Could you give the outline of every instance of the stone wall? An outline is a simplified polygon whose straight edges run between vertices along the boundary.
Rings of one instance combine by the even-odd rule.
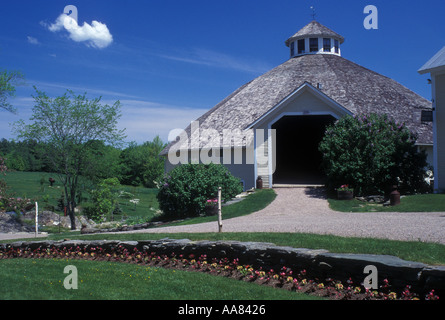
[[[350,278],[355,283],[361,283],[368,274],[364,274],[364,269],[368,264],[377,267],[379,284],[386,278],[395,290],[403,290],[407,285],[411,285],[413,290],[423,295],[433,290],[440,296],[445,294],[445,266],[432,266],[420,263],[403,260],[393,256],[364,254],[347,254],[331,253],[326,250],[316,250],[278,246],[271,243],[227,241],[193,241],[186,239],[175,240],[171,239],[162,239],[160,240],[128,241],[108,240],[85,241],[79,240],[18,242],[0,244],[0,251],[5,251],[9,249],[27,249],[34,250],[38,248],[42,249],[53,248],[59,249],[66,248],[67,250],[76,248],[85,249],[101,247],[106,252],[111,252],[121,245],[131,251],[135,248],[140,251],[151,252],[161,255],[178,254],[199,256],[205,254],[209,259],[218,258],[239,259],[239,264],[248,264],[256,268],[279,270],[281,267],[285,266],[297,271],[305,269],[310,277],[322,280],[329,278],[345,282]]]

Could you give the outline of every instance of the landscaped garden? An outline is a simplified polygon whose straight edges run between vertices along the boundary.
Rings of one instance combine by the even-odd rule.
[[[32,199],[38,201],[41,210],[53,210],[63,214],[63,209],[59,205],[60,198],[63,198],[63,186],[56,180],[51,187],[49,180],[56,175],[44,172],[30,172],[10,171],[2,178],[6,183],[11,193],[18,197]],[[117,203],[120,209],[115,218],[118,220],[123,217],[136,219],[149,219],[155,216],[159,211],[159,205],[156,196],[158,192],[156,188],[147,188],[140,186],[136,186],[120,185],[117,197]],[[81,198],[84,201],[78,204],[80,208],[91,199],[89,193],[94,187],[91,182],[86,181],[82,186],[83,190]],[[130,201],[135,199],[140,200],[135,203]]]
[[[191,299],[251,299],[306,299],[311,298],[300,294],[309,294],[314,299],[323,298],[339,300],[439,300],[433,289],[424,296],[420,296],[407,285],[402,292],[392,289],[391,283],[385,279],[377,290],[364,289],[359,283],[355,283],[350,279],[344,283],[330,278],[322,279],[314,278],[304,270],[297,270],[284,266],[278,270],[257,268],[251,265],[241,264],[237,258],[231,260],[226,257],[209,259],[204,253],[198,256],[191,254],[186,255],[173,253],[168,255],[144,250],[140,251],[134,246],[132,251],[125,244],[109,248],[99,245],[59,247],[50,246],[42,248],[14,247],[4,247],[0,252],[0,264],[6,268],[1,268],[0,277],[6,284],[0,291],[7,298],[17,298],[17,289],[22,289],[20,297],[28,299],[86,299],[155,299]],[[68,265],[81,269],[80,279],[76,277],[76,289],[82,286],[82,290],[67,293],[67,288],[60,271]],[[262,287],[278,288],[289,293],[283,293]],[[205,273],[202,277],[197,278],[193,272]],[[209,276],[220,276],[228,281],[223,281]],[[232,280],[242,280],[234,284]],[[124,266],[128,263],[134,267]],[[187,282],[195,280],[192,285]],[[181,273],[187,270],[191,273]]]
[[[119,250],[105,253],[98,248],[63,250],[7,250],[0,252],[1,266],[0,278],[6,285],[0,294],[9,299],[19,299],[14,294],[20,290],[26,292],[28,299],[188,299],[261,299],[348,299],[372,300],[419,299],[434,300],[439,298],[434,291],[421,295],[407,287],[401,291],[393,291],[389,282],[385,280],[377,290],[366,290],[358,283],[327,278],[323,279],[314,278],[304,270],[293,270],[285,265],[279,270],[261,270],[252,265],[243,265],[234,260],[178,255],[159,255],[155,252]],[[148,188],[147,181],[141,184],[143,177],[129,176],[92,178],[91,174],[79,175],[75,195],[70,200],[76,202],[77,215],[81,214],[100,223],[113,221],[114,225],[133,224],[162,221],[164,225],[192,224],[217,220],[217,216],[208,213],[208,206],[216,206],[217,186],[223,187],[223,202],[231,200],[242,191],[239,182],[223,166],[212,165],[183,165],[170,172],[155,183],[157,187]],[[396,256],[404,260],[420,262],[431,265],[445,265],[444,245],[432,243],[395,241],[379,239],[349,238],[323,235],[288,233],[218,233],[184,234],[82,234],[78,231],[46,227],[39,230],[49,232],[47,239],[76,239],[143,240],[168,238],[198,240],[234,240],[246,242],[267,242],[295,248],[322,249],[335,253],[379,254]],[[50,210],[64,216],[66,188],[61,180],[53,179],[54,173],[10,171],[4,178],[5,195],[11,193],[22,202],[16,204],[4,196],[2,205],[22,212],[26,201],[39,203],[40,210]],[[444,195],[407,193],[399,205],[394,207],[378,203],[356,199],[345,201],[329,198],[329,204],[333,210],[362,212],[385,211],[444,211]],[[336,172],[331,172],[331,188],[341,181],[350,182],[361,196],[375,191],[381,194],[395,172],[388,163],[376,167],[374,175],[382,178],[378,184],[360,176],[349,175],[342,177],[337,174],[349,165],[349,174],[355,170],[354,156],[344,159]],[[248,194],[240,201],[222,207],[223,220],[252,213],[265,207],[275,199],[276,195],[272,189],[262,189]],[[61,266],[73,263],[81,270],[80,282],[83,290],[74,292],[65,289],[62,284]],[[387,119],[354,119],[366,127],[381,126]],[[401,189],[414,191],[420,186],[409,180]],[[135,156],[136,145],[121,154]],[[403,137],[409,134],[399,126],[396,132]],[[411,170],[408,164],[406,168],[396,173],[402,175]],[[388,154],[382,152],[376,159],[386,158]],[[21,220],[21,213],[16,212],[17,219]],[[120,182],[128,182],[133,185],[127,185]],[[40,285],[29,287],[31,283]]]
[[[366,291],[357,284],[341,283],[333,279],[316,280],[301,275],[302,270],[295,270],[295,274],[257,270],[253,266],[233,265],[233,261],[218,261],[216,270],[210,268],[216,261],[205,261],[205,271],[202,264],[195,265],[199,260],[188,257],[181,257],[181,266],[177,266],[178,257],[138,255],[144,257],[143,261],[135,255],[131,254],[131,265],[122,268],[134,268],[127,273],[142,280],[141,270],[158,270],[154,272],[165,272],[165,282],[159,281],[160,290],[173,291],[161,288],[178,280],[170,280],[180,274],[184,282],[193,281],[199,283],[194,277],[220,275],[215,285],[229,297],[244,291],[232,285],[233,278],[247,282],[257,288],[259,283],[275,289],[270,292],[259,289],[263,299],[300,299],[322,297],[332,299],[435,299],[439,298],[432,292],[429,296],[421,297],[407,289],[403,292],[394,292],[388,289],[378,292]],[[160,239],[167,237],[178,239],[185,238],[193,240],[234,240],[246,242],[266,242],[298,248],[325,249],[331,252],[346,253],[363,253],[393,255],[405,260],[421,262],[432,265],[445,265],[444,245],[419,242],[408,242],[377,239],[348,238],[324,235],[285,233],[213,233],[191,234],[101,234],[81,235],[79,231],[67,231],[50,233],[48,239],[56,240],[69,238],[87,240],[102,239],[135,240]],[[12,264],[17,263],[17,271],[21,268],[29,269],[54,262],[59,275],[49,275],[42,273],[41,279],[32,279],[33,283],[47,279],[59,279],[54,281],[48,280],[47,286],[57,288],[56,292],[41,285],[37,292],[29,291],[31,299],[41,297],[46,294],[57,299],[73,299],[73,293],[66,293],[58,282],[62,276],[59,263],[67,265],[66,257],[53,252],[49,255],[45,251],[33,256],[23,252],[19,255],[38,259],[3,259],[1,263]],[[251,213],[267,206],[275,197],[274,190],[262,189],[250,194],[240,201],[222,208],[224,219]],[[84,298],[91,293],[93,298],[102,299],[130,299],[131,292],[126,293],[124,284],[118,298],[113,291],[113,282],[108,296],[106,288],[108,279],[105,273],[100,273],[93,287],[101,288],[101,293],[85,290],[78,297]],[[26,187],[30,195],[37,196],[41,195],[40,182],[41,178],[38,173],[20,173],[12,172],[7,175],[8,179],[16,174],[21,175],[22,183],[12,178],[10,185],[19,190]],[[118,263],[129,262],[121,256],[94,258],[90,252],[81,252],[82,258],[87,258],[92,265],[88,270],[104,268],[101,260],[106,260],[110,269]],[[144,199],[142,191],[139,195],[141,206],[145,206],[144,213],[152,213],[147,207],[157,207],[156,189],[140,189],[150,196]],[[207,222],[216,220],[215,216],[199,216],[186,218],[176,224]],[[24,275],[13,286],[25,286],[30,283],[31,276]],[[190,299],[190,293],[179,291],[173,295],[174,299]],[[195,271],[198,269],[206,274],[183,274],[178,271]],[[149,300],[152,295],[146,295],[145,288],[135,290]],[[7,283],[10,275],[6,267],[3,276]],[[288,289],[286,294],[275,293],[277,289]],[[154,284],[150,281],[150,288],[157,292]],[[204,299],[212,299],[211,291]],[[57,189],[57,184],[45,190]],[[339,202],[353,204],[355,200]],[[256,294],[252,293],[247,299],[254,298]],[[214,281],[203,278],[202,282]],[[427,195],[432,198],[442,195]],[[409,199],[417,196],[410,196],[402,199]],[[135,210],[130,205],[127,210]],[[42,257],[51,258],[42,261]],[[122,270],[123,279],[126,273]],[[146,281],[138,281],[142,285]],[[245,299],[240,294],[239,299]],[[75,256],[79,258],[78,251]],[[128,188],[134,191],[134,187]],[[144,203],[146,200],[150,205]],[[100,267],[94,264],[99,263]],[[162,271],[158,269],[162,266]]]

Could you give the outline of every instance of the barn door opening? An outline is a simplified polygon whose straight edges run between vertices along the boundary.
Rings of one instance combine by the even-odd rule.
[[[337,119],[330,115],[294,115],[282,117],[272,125],[272,129],[276,129],[276,144],[275,148],[276,156],[276,168],[273,177],[273,185],[286,184],[319,185],[325,183],[325,177],[321,169],[322,155],[319,151],[318,147],[324,135],[326,127]]]

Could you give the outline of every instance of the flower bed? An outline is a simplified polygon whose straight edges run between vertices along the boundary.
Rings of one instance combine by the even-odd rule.
[[[359,284],[353,282],[351,278],[344,282],[330,278],[320,279],[310,275],[305,269],[297,270],[284,266],[278,270],[258,268],[248,264],[242,264],[238,258],[232,259],[227,257],[217,258],[211,258],[204,254],[196,255],[192,253],[188,254],[171,252],[170,254],[160,254],[155,251],[149,251],[145,245],[142,249],[137,248],[132,241],[128,246],[125,242],[109,246],[94,245],[94,243],[87,245],[75,245],[74,241],[67,245],[57,245],[41,246],[39,242],[29,242],[22,245],[0,245],[0,259],[25,258],[40,259],[45,258],[84,259],[102,261],[112,261],[138,264],[191,271],[205,272],[210,274],[238,279],[242,281],[246,281],[324,297],[336,300],[439,300],[434,290],[423,296],[413,292],[411,286],[407,285],[403,291],[395,290],[386,278],[377,290],[367,290]]]

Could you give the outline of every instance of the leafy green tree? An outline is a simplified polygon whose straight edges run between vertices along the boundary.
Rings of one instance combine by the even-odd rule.
[[[120,157],[120,168],[121,184],[126,185],[139,186],[142,182],[142,173],[141,173],[145,160],[144,152],[140,146],[135,142],[130,142],[128,146],[121,152]]]
[[[54,172],[51,164],[46,158],[44,153],[49,151],[52,146],[44,146],[43,143],[40,143],[34,140],[14,141],[9,141],[6,139],[2,139],[0,142],[0,155],[7,156],[8,160],[8,165],[14,170],[46,172]],[[23,166],[20,166],[22,169],[17,168],[17,166],[9,163],[17,157],[20,158],[23,162]]]
[[[89,141],[100,140],[112,145],[118,145],[124,138],[124,131],[117,129],[117,122],[120,117],[120,101],[116,102],[112,105],[101,105],[100,98],[88,99],[85,94],[76,96],[73,91],[69,90],[63,95],[55,98],[50,98],[43,92],[36,89],[36,93],[32,116],[30,120],[32,124],[25,124],[23,120],[15,124],[18,137],[24,139],[33,139],[45,146],[45,157],[51,162],[60,182],[64,187],[65,198],[67,211],[70,217],[72,230],[76,229],[74,212],[81,190],[81,175],[95,165],[88,155],[92,145]]]
[[[146,142],[142,145],[148,150],[148,157],[146,163],[144,164],[143,177],[143,183],[145,187],[152,188],[156,187],[156,182],[163,176],[164,170],[164,159],[160,156],[160,152],[165,148],[166,144],[162,142],[159,136],[156,136],[151,142]]]
[[[140,145],[135,142],[131,142],[127,148],[123,150],[120,156],[121,160],[121,183],[127,185],[139,186],[140,185],[151,188],[155,187],[155,182],[161,178],[164,171],[164,161],[159,154],[165,146],[165,145],[157,135],[152,141],[147,141]]]
[[[6,155],[6,163],[9,169],[17,171],[25,171],[26,167],[25,162],[22,156],[21,155],[14,152],[11,153]]]
[[[11,71],[9,72],[5,70],[0,72],[0,108],[4,109],[15,114],[16,110],[8,101],[8,98],[14,97],[16,89],[16,86],[21,84],[24,78],[23,74],[17,71]]]
[[[368,114],[370,115],[347,116],[342,118],[327,128],[323,139],[319,145],[319,149],[323,155],[323,168],[327,176],[329,189],[333,190],[341,185],[346,184],[352,186],[357,195],[383,194],[389,191],[392,185],[398,185],[402,192],[410,193],[421,191],[424,187],[424,181],[423,177],[426,165],[426,156],[424,152],[419,152],[416,143],[417,137],[403,124],[398,124],[386,115]]]
[[[89,166],[88,170],[84,171],[84,176],[88,178],[95,183],[102,180],[115,177],[120,179],[120,158],[121,150],[111,145],[106,145],[103,141],[99,140],[93,140],[88,142],[89,146],[86,152],[88,153],[86,155],[88,162],[96,164],[93,166]]]

